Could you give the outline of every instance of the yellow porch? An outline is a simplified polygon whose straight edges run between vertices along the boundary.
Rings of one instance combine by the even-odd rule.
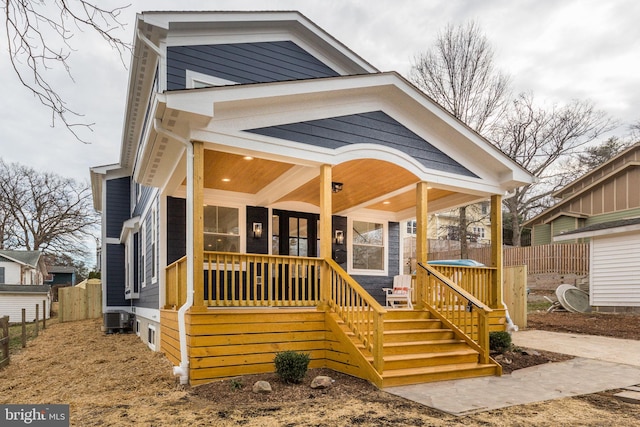
[[[273,360],[277,352],[289,349],[311,354],[310,367],[325,367],[366,379],[380,387],[476,376],[501,374],[501,367],[488,356],[488,335],[490,330],[504,330],[504,311],[496,299],[499,293],[492,285],[497,269],[486,267],[440,267],[421,266],[412,283],[415,310],[385,309],[333,261],[311,258],[204,252],[204,298],[185,313],[186,342],[189,362],[189,378],[192,385],[237,375],[270,372],[274,370]],[[167,267],[166,306],[161,312],[161,349],[174,364],[179,365],[181,360],[178,308],[186,301],[186,258]]]

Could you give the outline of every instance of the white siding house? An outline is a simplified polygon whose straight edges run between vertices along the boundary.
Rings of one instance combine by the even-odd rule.
[[[590,276],[589,280],[590,292],[590,303],[595,310],[604,311],[640,311],[640,218],[613,221],[582,228],[556,237],[554,241],[561,241],[579,238],[590,238]]]

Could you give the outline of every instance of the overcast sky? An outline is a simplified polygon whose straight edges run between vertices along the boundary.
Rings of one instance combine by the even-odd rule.
[[[397,71],[407,76],[414,56],[431,46],[436,35],[447,23],[458,24],[470,20],[478,22],[495,50],[496,66],[511,76],[514,92],[532,91],[537,100],[560,103],[576,99],[587,99],[622,123],[615,133],[623,136],[628,125],[640,119],[640,3],[636,0],[485,0],[481,1],[443,0],[341,0],[305,1],[273,0],[155,1],[133,1],[120,17],[127,27],[116,34],[128,42],[132,42],[135,13],[148,10],[297,10],[382,71]],[[60,123],[51,128],[51,113],[39,104],[13,75],[6,57],[6,40],[4,34],[0,38],[3,53],[0,57],[0,77],[3,84],[0,120],[0,157],[9,162],[17,162],[77,179],[88,180],[90,167],[118,162],[128,73],[117,54],[88,30],[72,39],[71,71],[74,81],[62,73],[52,75],[52,80],[72,109],[85,114],[84,120],[94,123],[94,132],[82,134],[91,144],[80,144]],[[128,3],[109,0],[99,2],[103,7]],[[129,57],[123,60],[128,67]]]

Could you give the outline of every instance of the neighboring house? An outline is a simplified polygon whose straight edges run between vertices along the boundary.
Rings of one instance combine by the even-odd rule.
[[[311,367],[327,367],[368,379],[379,386],[499,373],[499,366],[488,357],[488,329],[504,329],[505,315],[502,303],[501,194],[534,180],[530,174],[435,103],[396,72],[380,72],[298,12],[148,12],[137,16],[119,163],[90,169],[95,208],[102,213],[102,253],[103,312],[124,311],[135,314],[135,330],[149,347],[165,353],[183,382],[195,384],[240,374],[272,371],[274,354],[285,349],[311,353]],[[491,200],[494,243],[491,267],[440,273],[426,265],[427,215],[487,199]],[[385,311],[383,287],[389,287],[402,267],[402,222],[416,219],[418,270],[413,282],[414,311]]]
[[[624,311],[640,309],[640,142],[629,148],[601,166],[586,174],[556,193],[560,201],[525,224],[532,228],[532,242],[537,245],[555,242],[590,242],[590,271],[589,280],[590,304],[598,311]]]
[[[0,250],[0,284],[25,285],[42,285],[47,274],[47,269],[40,251],[1,250]]]
[[[72,266],[51,266],[47,268],[49,274],[45,282],[51,286],[72,286],[76,284],[76,268]]]
[[[0,316],[10,316],[9,322],[20,322],[22,318],[22,309],[26,309],[26,320],[30,322],[36,318],[36,305],[39,305],[39,318],[42,319],[43,307],[41,303],[45,302],[47,319],[49,315],[49,286],[42,283],[47,271],[41,251],[0,250]]]
[[[558,200],[556,204],[525,223],[523,227],[532,229],[532,245],[541,245],[553,243],[555,236],[589,226],[602,223],[632,218],[640,217],[640,143],[632,146],[604,164],[577,179],[554,194]],[[572,242],[588,241],[586,237],[573,236]]]

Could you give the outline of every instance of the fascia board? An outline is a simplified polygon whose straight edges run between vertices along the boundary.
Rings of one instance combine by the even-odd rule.
[[[553,241],[556,242],[579,239],[584,238],[591,238],[616,234],[627,234],[635,232],[640,231],[640,224],[634,224],[630,225],[605,229],[595,230],[575,233],[555,236],[553,237]]]

